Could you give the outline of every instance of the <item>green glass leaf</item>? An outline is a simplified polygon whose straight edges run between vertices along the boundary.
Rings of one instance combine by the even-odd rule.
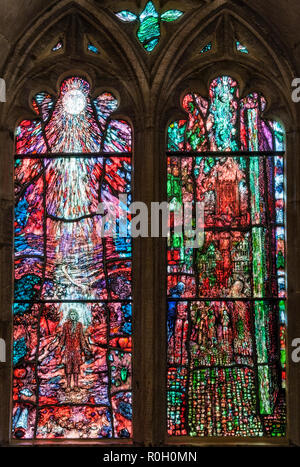
[[[144,44],[144,48],[149,52],[153,51],[157,44],[158,44],[159,40],[158,39],[154,39],[149,42],[150,43]]]
[[[154,16],[149,16],[142,21],[139,28],[137,32],[137,36],[139,40],[144,47],[148,52],[152,51],[159,42],[160,32],[160,28],[158,18]]]
[[[282,252],[279,252],[277,257],[277,261],[276,262],[278,270],[280,268],[284,268],[285,266],[285,260],[283,255]]]
[[[126,368],[122,368],[121,370],[120,377],[121,375],[121,379],[124,383],[127,380],[128,372]]]
[[[142,22],[146,19],[150,17],[158,18],[159,16],[158,12],[157,12],[155,7],[152,1],[149,1],[146,5],[144,10],[143,11],[140,15],[140,21]]]
[[[160,26],[160,20],[167,22],[173,21],[177,19],[183,15],[183,12],[176,10],[169,10],[164,13],[160,16],[155,7],[154,3],[150,0],[147,3],[144,9],[138,16],[131,12],[127,10],[123,10],[114,14],[121,20],[125,22],[139,21],[139,27],[137,33],[137,37],[139,41],[147,52],[152,52],[158,44],[161,33]]]
[[[169,10],[167,11],[161,15],[161,20],[167,22],[171,22],[176,20],[182,16],[183,14],[183,12],[179,10]]]
[[[114,14],[119,18],[119,19],[125,22],[132,22],[136,20],[137,20],[137,16],[133,13],[129,11],[125,10],[124,10]]]
[[[284,366],[286,363],[286,351],[285,349],[281,349],[280,358],[281,363],[283,367],[284,367]]]

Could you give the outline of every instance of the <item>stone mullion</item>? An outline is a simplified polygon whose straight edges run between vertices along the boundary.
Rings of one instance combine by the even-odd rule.
[[[134,320],[133,380],[134,414],[134,442],[139,445],[152,445],[153,411],[153,385],[154,363],[153,355],[154,337],[154,278],[155,248],[155,240],[148,236],[147,238],[139,238],[133,239],[133,286]],[[135,128],[134,161],[134,183],[133,195],[134,201],[144,202],[148,206],[149,213],[154,190],[153,163],[154,158],[153,149],[153,128],[150,115],[145,108],[144,116],[140,117],[142,124]]]

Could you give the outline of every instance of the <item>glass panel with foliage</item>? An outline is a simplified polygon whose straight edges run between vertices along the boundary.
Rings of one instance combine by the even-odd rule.
[[[191,92],[183,98],[183,107],[187,114],[187,119],[173,122],[168,129],[168,200],[172,204],[203,202],[204,206],[204,241],[201,247],[194,249],[186,247],[186,238],[171,231],[168,243],[168,312],[167,327],[168,349],[168,389],[167,404],[168,434],[172,436],[213,437],[283,437],[286,432],[286,412],[285,397],[286,375],[285,345],[286,322],[285,225],[284,130],[278,122],[266,120],[262,116],[266,106],[265,98],[257,92],[240,99],[237,81],[226,75],[212,81],[207,99]]]

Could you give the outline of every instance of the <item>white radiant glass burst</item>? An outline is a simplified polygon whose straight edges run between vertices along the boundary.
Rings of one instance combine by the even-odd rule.
[[[78,90],[71,90],[67,92],[63,98],[63,104],[64,110],[68,113],[73,115],[77,115],[79,114],[85,109],[86,105],[86,98],[82,91]]]

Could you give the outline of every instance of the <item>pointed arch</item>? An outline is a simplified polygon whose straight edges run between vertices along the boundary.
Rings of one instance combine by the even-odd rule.
[[[254,15],[253,10],[244,5],[240,6],[224,0],[215,2],[186,13],[174,37],[170,38],[167,47],[160,51],[160,56],[153,69],[153,84],[157,97],[156,103],[158,110],[158,115],[167,115],[161,109],[169,107],[165,100],[170,96],[170,100],[174,102],[175,95],[181,94],[190,87],[197,86],[202,93],[216,74],[234,74],[240,83],[241,95],[245,95],[254,90],[264,92],[268,101],[268,109],[272,114],[276,108],[281,110],[279,118],[283,120],[287,128],[292,128],[295,118],[295,110],[290,98],[290,84],[295,73],[290,52],[265,22],[263,18],[258,18],[257,14]],[[249,54],[240,54],[236,48],[236,42],[237,36],[249,45]],[[211,53],[201,54],[202,47],[208,37],[212,42],[212,48]]]
[[[67,70],[71,73],[77,69],[83,73],[89,68],[89,76],[92,86],[100,72],[105,73],[110,82],[121,83],[125,91],[133,102],[137,112],[142,109],[144,105],[141,84],[145,82],[146,69],[139,55],[131,45],[126,35],[111,12],[104,8],[100,7],[96,9],[86,0],[77,1],[63,0],[44,10],[35,18],[30,26],[22,36],[17,40],[4,68],[4,77],[7,83],[9,99],[2,115],[3,120],[7,120],[12,128],[14,124],[13,120],[16,116],[14,112],[14,107],[23,107],[25,112],[26,102],[25,97],[35,84],[37,88],[44,82],[50,92],[57,91],[57,82],[60,74]],[[85,31],[92,30],[103,46],[98,55],[89,54],[84,47],[85,41],[83,36]],[[53,54],[53,41],[57,40],[64,35],[64,50],[60,50],[58,54]],[[132,82],[121,78],[126,76],[131,76]]]

